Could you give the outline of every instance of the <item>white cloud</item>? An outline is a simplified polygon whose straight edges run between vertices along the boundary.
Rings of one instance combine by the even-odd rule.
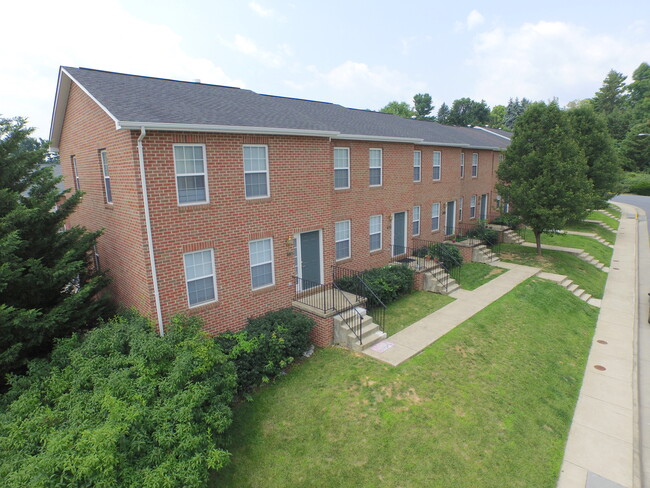
[[[563,104],[573,99],[589,97],[599,88],[608,71],[612,68],[629,75],[650,52],[650,42],[627,41],[623,38],[615,39],[606,35],[594,34],[581,27],[567,23],[541,21],[536,23],[526,23],[511,31],[496,29],[479,34],[475,38],[473,58],[467,63],[475,69],[475,97],[486,99],[489,104],[506,103],[510,97],[525,97],[536,100],[547,100],[557,96]]]
[[[289,46],[285,44],[279,46],[280,53],[261,49],[257,45],[253,40],[237,33],[235,36],[234,42],[226,44],[238,51],[259,61],[268,66],[277,68],[283,66],[285,63],[285,56],[291,55],[291,50]]]
[[[271,9],[266,8],[256,2],[250,2],[248,5],[251,10],[260,16],[265,17],[271,17],[274,15],[274,11]]]
[[[468,15],[466,22],[467,28],[468,30],[472,30],[476,27],[484,23],[484,17],[481,13],[476,10],[472,10]]]
[[[29,22],[3,22],[3,33],[6,38],[20,40],[9,49],[2,50],[0,58],[3,68],[0,78],[0,105],[3,117],[19,115],[29,117],[30,125],[38,127],[37,136],[48,138],[50,121],[59,65],[65,65],[187,80],[199,79],[207,83],[243,86],[243,82],[227,75],[224,70],[208,59],[191,56],[181,46],[182,38],[170,28],[140,20],[126,11],[118,0],[105,0],[100,3],[83,0],[64,0],[57,2],[46,0],[36,0],[28,3],[11,2],[3,7],[4,19],[29,19]]]

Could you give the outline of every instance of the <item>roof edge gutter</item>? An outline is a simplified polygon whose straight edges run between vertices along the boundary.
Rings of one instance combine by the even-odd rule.
[[[144,208],[150,264],[151,268],[154,292],[154,296],[159,332],[161,336],[164,336],[164,326],[162,316],[160,297],[159,291],[152,234],[151,222],[149,208],[148,194],[144,163],[144,155],[142,142],[146,134],[146,128],[143,126],[140,128],[141,132],[137,140],[140,175]]]
[[[346,134],[342,134],[338,133],[340,134],[332,138],[343,140],[356,140],[365,141],[388,142],[396,142],[418,144],[422,144],[424,139],[418,138],[394,137],[390,136],[374,136],[368,135]]]
[[[213,132],[270,135],[294,135],[298,136],[333,137],[337,136],[341,133],[335,131],[282,128],[246,126],[234,126],[203,124],[152,123],[131,121],[117,121],[116,125],[116,129],[137,130],[145,128],[149,130],[174,131]]]

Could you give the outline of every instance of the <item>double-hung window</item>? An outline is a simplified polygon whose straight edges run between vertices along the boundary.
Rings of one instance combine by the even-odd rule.
[[[269,196],[269,178],[268,167],[267,146],[263,145],[243,145],[244,159],[245,191],[246,199],[263,198]]]
[[[460,157],[460,178],[464,178],[465,174],[465,153],[463,152],[461,152]]]
[[[201,145],[178,144],[174,146],[174,155],[178,202],[181,205],[208,203],[207,181],[204,156],[205,152],[205,147]]]
[[[420,182],[421,180],[421,151],[414,151],[413,168],[413,181],[416,182]]]
[[[440,216],[440,203],[433,203],[432,206],[432,231],[436,231],[439,230]]]
[[[346,189],[350,188],[350,163],[349,148],[334,148],[334,189]]]
[[[190,307],[196,306],[215,301],[217,297],[216,290],[216,282],[214,270],[213,249],[208,249],[200,251],[188,253],[184,254],[184,264],[188,299]]]
[[[105,199],[106,203],[111,204],[113,203],[112,199],[111,184],[108,168],[108,159],[106,150],[102,150],[100,153],[103,175],[105,194]]]
[[[476,217],[476,195],[472,195],[471,197],[470,204],[470,219],[472,219]]]
[[[350,249],[350,220],[335,222],[335,238],[336,260],[340,260],[349,258],[351,254]]]
[[[73,172],[74,184],[75,190],[79,191],[81,189],[80,184],[80,180],[78,172],[76,156],[71,156],[72,168]]]
[[[412,236],[416,236],[420,234],[420,215],[421,207],[419,206],[414,206],[413,209],[412,231]]]
[[[473,153],[472,156],[472,177],[477,177],[478,175],[478,153]]]
[[[370,251],[374,251],[382,249],[382,215],[376,215],[370,217],[369,226],[369,243]]]
[[[433,154],[433,180],[438,182],[441,178],[441,152],[439,151],[434,151]]]
[[[382,149],[369,149],[369,186],[382,186]]]
[[[458,220],[459,222],[463,220],[463,210],[464,198],[462,197],[460,197],[459,201],[459,205]]]
[[[252,289],[256,289],[266,287],[274,284],[273,248],[272,238],[266,238],[249,242],[250,265],[251,275]]]

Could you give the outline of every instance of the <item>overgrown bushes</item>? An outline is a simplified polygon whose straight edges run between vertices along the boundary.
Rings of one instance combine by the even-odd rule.
[[[522,222],[521,217],[514,215],[510,213],[506,213],[501,215],[494,219],[491,223],[498,225],[504,225],[508,227],[513,230],[515,230],[520,226]]]
[[[484,221],[480,222],[469,231],[467,235],[470,238],[479,240],[483,243],[488,246],[492,246],[498,243],[498,232],[488,227]]]
[[[386,305],[394,301],[401,296],[408,293],[413,289],[414,277],[414,271],[406,266],[392,265],[376,268],[364,271],[359,275],[372,290],[379,299]],[[366,292],[356,276],[345,276],[336,280],[337,286],[345,291],[365,296],[369,299],[368,307],[373,307],[373,296],[368,296]]]
[[[417,249],[413,254],[418,257],[428,257],[432,259],[438,259],[444,265],[447,270],[450,270],[455,267],[462,265],[463,259],[459,249],[455,245],[444,243],[436,243]]]

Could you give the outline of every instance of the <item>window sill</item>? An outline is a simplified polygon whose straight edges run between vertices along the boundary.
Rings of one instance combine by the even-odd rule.
[[[210,206],[210,202],[200,202],[202,203],[190,204],[179,204],[178,207],[179,211],[182,212],[200,211],[201,210],[209,207]]]
[[[258,288],[254,289],[251,290],[253,296],[254,296],[266,293],[266,292],[270,292],[276,289],[276,284],[271,284],[263,287]]]
[[[246,198],[245,200],[246,204],[256,204],[267,203],[273,200],[271,196],[265,196],[267,197],[262,197]]]
[[[380,248],[381,249],[370,250],[370,255],[378,254],[382,252],[384,250]]]
[[[189,305],[188,308],[191,311],[199,311],[208,310],[215,307],[220,303],[217,299],[213,301],[207,302],[199,304],[193,305]]]
[[[352,259],[351,256],[349,256],[344,258],[338,259],[335,260],[336,263],[342,263],[348,261],[350,261]]]

